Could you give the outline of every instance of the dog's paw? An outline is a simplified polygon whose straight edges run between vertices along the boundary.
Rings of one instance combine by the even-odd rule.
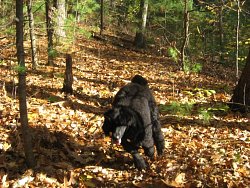
[[[135,166],[138,170],[142,170],[147,168],[147,166],[142,156],[138,153],[134,153],[132,154],[134,161]]]
[[[147,166],[144,160],[143,159],[141,160],[136,160],[134,161],[135,165],[135,166],[138,170],[142,170],[147,168]]]
[[[165,147],[165,143],[164,140],[160,142],[156,145],[157,151],[158,156],[159,156],[163,155]]]
[[[162,156],[164,152],[164,149],[161,149],[157,151],[158,156]]]

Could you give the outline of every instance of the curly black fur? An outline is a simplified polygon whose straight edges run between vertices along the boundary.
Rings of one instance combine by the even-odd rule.
[[[119,90],[115,97],[112,105],[112,109],[108,111],[104,114],[105,120],[102,129],[107,136],[111,131],[112,139],[121,143],[125,150],[131,153],[134,159],[135,165],[138,169],[145,169],[146,165],[144,159],[139,155],[138,150],[139,146],[142,146],[146,155],[152,158],[154,155],[154,145],[156,145],[158,155],[162,154],[165,147],[164,142],[164,137],[161,131],[161,126],[159,120],[159,114],[157,105],[155,100],[148,86],[148,83],[146,79],[138,75],[137,75],[132,78],[132,82],[128,84]]]
[[[155,143],[158,155],[162,155],[165,147],[164,137],[161,130],[161,125],[159,119],[159,114],[158,105],[157,107],[156,101],[149,87],[148,88],[148,83],[146,79],[139,75],[135,75],[132,79],[132,82],[128,84],[121,88],[115,96],[114,99],[112,106],[114,107],[117,106],[128,106],[135,110],[136,111],[143,117],[144,125],[147,125],[152,124],[153,134],[154,143]],[[149,137],[151,136],[150,134]]]
[[[123,106],[118,106],[120,107],[115,107],[109,110],[104,114],[105,120],[102,128],[106,136],[111,136],[113,142],[121,144],[126,151],[132,154],[136,168],[140,170],[146,168],[146,164],[144,160],[138,152],[139,147],[141,146],[145,149],[145,154],[149,156],[149,157],[153,157],[153,143],[148,143],[144,141],[146,130],[144,126],[143,121],[140,114],[133,110],[132,108]],[[151,148],[151,153],[150,151]]]
[[[124,107],[122,106],[120,107],[116,107],[111,109],[104,113],[105,120],[102,128],[106,136],[110,136],[110,132],[111,133],[112,139],[122,145],[128,141],[134,143],[132,144],[138,145],[143,140],[145,133],[145,132],[142,119],[138,113],[132,109],[128,107]]]

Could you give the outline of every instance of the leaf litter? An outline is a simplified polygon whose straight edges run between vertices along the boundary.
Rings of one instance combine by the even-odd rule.
[[[135,169],[130,155],[117,146],[113,146],[109,138],[104,138],[101,128],[104,119],[102,113],[109,108],[113,97],[120,87],[128,83],[133,75],[140,74],[149,80],[150,86],[159,104],[164,105],[176,101],[185,103],[191,101],[199,107],[211,106],[218,102],[226,102],[230,100],[231,93],[223,89],[227,86],[232,92],[235,80],[230,80],[229,73],[233,77],[231,68],[218,67],[214,70],[209,62],[204,62],[203,71],[199,74],[185,74],[176,67],[170,59],[156,56],[148,51],[137,51],[116,47],[101,41],[79,39],[79,43],[73,54],[74,96],[65,97],[60,91],[63,82],[64,64],[62,59],[58,58],[57,67],[48,67],[41,63],[37,70],[28,70],[27,79],[27,92],[28,114],[33,140],[34,151],[38,166],[32,170],[28,170],[24,162],[24,156],[20,130],[18,101],[13,80],[18,75],[9,68],[15,64],[8,60],[0,64],[1,73],[0,94],[0,187],[156,187],[247,187],[250,183],[250,166],[249,162],[250,152],[250,130],[249,115],[245,116],[228,112],[224,114],[214,114],[209,123],[204,123],[196,113],[182,116],[174,115],[165,111],[161,111],[161,121],[166,144],[166,151],[162,157],[155,157],[154,161],[147,160],[150,168],[140,172]],[[6,56],[10,56],[9,49],[7,53],[3,52]],[[28,68],[31,63],[27,62]],[[44,58],[41,62],[45,62]]]

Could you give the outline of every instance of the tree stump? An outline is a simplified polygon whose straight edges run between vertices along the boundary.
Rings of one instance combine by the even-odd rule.
[[[72,89],[73,81],[72,65],[72,58],[70,54],[66,54],[66,67],[65,71],[64,80],[62,91],[63,92],[66,94],[73,94],[73,87]]]
[[[142,32],[136,32],[136,35],[134,41],[134,45],[138,48],[145,48],[146,45],[145,38]]]

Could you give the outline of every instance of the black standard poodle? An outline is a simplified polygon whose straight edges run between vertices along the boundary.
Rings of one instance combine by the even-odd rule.
[[[159,120],[159,114],[155,99],[153,95],[148,86],[148,83],[146,79],[139,75],[137,75],[132,78],[131,83],[130,83],[121,88],[115,96],[111,109],[104,113],[105,120],[102,128],[106,136],[111,136],[112,140],[119,144],[121,144],[126,151],[132,154],[136,168],[140,170],[146,168],[146,164],[144,160],[138,151],[141,145],[144,150],[144,153],[152,159],[154,155],[154,144],[156,147],[158,155],[162,154],[165,147],[164,137],[161,130],[161,126]]]

